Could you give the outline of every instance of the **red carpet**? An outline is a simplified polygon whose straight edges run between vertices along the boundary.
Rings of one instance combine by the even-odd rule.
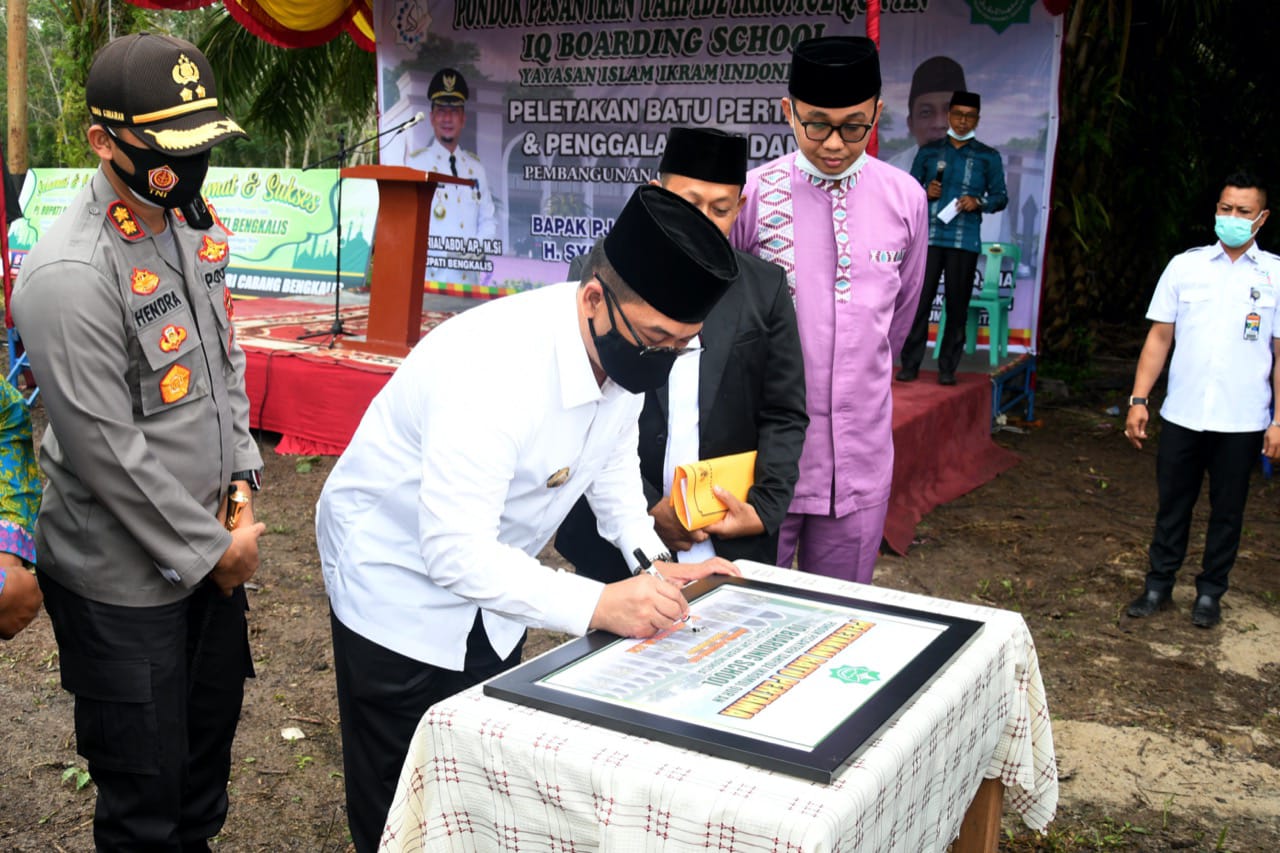
[[[977,488],[1018,463],[1017,455],[996,445],[991,437],[991,402],[992,386],[989,375],[978,373],[959,373],[959,384],[951,387],[938,386],[931,373],[923,373],[918,381],[909,383],[893,382],[893,426],[895,462],[889,509],[884,532],[885,542],[894,553],[905,555],[912,541],[916,524],[929,511]]]
[[[297,335],[329,331],[333,323],[333,307],[279,299],[236,300],[234,325],[247,357],[246,381],[252,427],[280,433],[282,439],[276,449],[281,454],[338,455],[345,448],[370,402],[397,367],[401,359],[329,347],[328,334],[300,342]],[[346,333],[339,341],[364,335],[368,312],[367,306],[342,308],[341,316]],[[440,312],[423,312],[423,335],[451,315]]]
[[[235,326],[248,360],[246,383],[251,405],[251,426],[282,435],[276,451],[283,454],[338,455],[344,450],[369,404],[401,360],[328,347],[327,335],[300,342],[296,336],[309,332],[327,332],[333,323],[333,308],[290,300],[258,299],[235,301]],[[893,384],[894,408],[895,471],[884,538],[894,553],[905,554],[911,543],[917,522],[932,509],[976,488],[1016,464],[1016,455],[995,445],[991,438],[991,380],[985,373],[962,373],[957,387],[940,387],[926,371],[918,382]],[[345,331],[352,336],[364,335],[368,307],[345,307],[341,313]],[[424,312],[424,335],[450,315],[442,312]]]

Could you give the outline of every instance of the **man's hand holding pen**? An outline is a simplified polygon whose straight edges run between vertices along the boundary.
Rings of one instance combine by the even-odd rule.
[[[660,561],[650,564],[647,559],[639,560],[642,570],[632,578],[606,585],[594,611],[589,628],[606,630],[621,636],[643,638],[677,627],[689,617],[688,605],[679,588],[711,574],[741,575],[737,567],[722,558],[715,557],[699,563],[684,563]]]

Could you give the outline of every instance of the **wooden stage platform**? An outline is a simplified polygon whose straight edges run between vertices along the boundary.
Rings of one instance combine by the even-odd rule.
[[[345,335],[332,348],[327,334],[298,341],[298,335],[327,332],[333,326],[334,304],[274,299],[236,299],[234,325],[247,357],[247,382],[252,427],[281,434],[276,450],[281,454],[338,455],[345,448],[368,405],[399,364],[399,359],[343,349],[340,341],[362,336],[368,308],[357,302],[342,304],[341,315]],[[964,359],[956,386],[946,388],[936,383],[935,362],[926,358],[919,378],[913,383],[894,382],[895,469],[885,540],[889,549],[903,555],[910,546],[917,522],[931,509],[969,492],[1016,464],[1018,457],[996,445],[990,436],[994,417],[1002,411],[1024,406],[1030,420],[1034,359],[1019,354],[992,369],[984,351]],[[423,334],[459,311],[483,303],[471,300],[428,295],[424,301]]]

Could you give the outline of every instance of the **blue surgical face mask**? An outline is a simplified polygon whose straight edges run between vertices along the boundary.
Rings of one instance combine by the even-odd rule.
[[[976,135],[976,130],[970,130],[967,134],[961,135],[957,134],[954,129],[948,128],[947,133],[949,137],[958,141],[968,141],[973,139]]]
[[[1238,248],[1246,244],[1253,236],[1253,225],[1261,219],[1262,213],[1257,218],[1250,220],[1234,216],[1217,215],[1215,223],[1215,233],[1226,247],[1233,248]]]

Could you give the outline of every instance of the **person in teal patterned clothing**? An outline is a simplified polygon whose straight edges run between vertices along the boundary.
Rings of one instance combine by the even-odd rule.
[[[43,599],[35,578],[27,569],[36,563],[33,529],[40,502],[40,473],[33,450],[31,418],[23,397],[10,383],[0,381],[0,638],[9,640],[29,624],[38,613]]]

